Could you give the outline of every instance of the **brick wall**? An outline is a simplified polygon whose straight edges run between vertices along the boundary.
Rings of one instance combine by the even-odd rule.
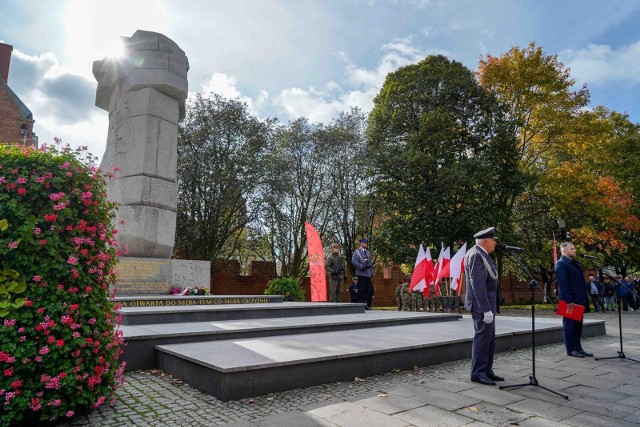
[[[5,85],[0,82],[0,143],[17,143],[23,141],[23,136],[21,133],[21,127],[24,123],[28,131],[27,138],[29,141],[32,136],[33,121],[22,119],[18,110],[10,96]]]
[[[23,141],[25,137],[21,132],[23,126],[27,129],[26,139],[27,145],[31,144],[33,137],[34,139],[33,128],[34,120],[30,120],[22,117],[20,112],[10,94],[7,86],[10,63],[13,47],[4,43],[0,43],[0,143],[19,143]]]
[[[212,270],[210,292],[215,295],[258,295],[263,294],[269,281],[276,277],[275,263],[253,261],[249,267],[249,275],[240,275],[240,264],[236,260],[225,263],[221,261],[212,263]],[[375,305],[395,305],[395,290],[398,283],[405,276],[399,268],[390,268],[378,272],[374,277],[374,285],[376,293]],[[305,292],[306,301],[310,301],[310,280],[307,276],[303,281],[301,285]],[[348,302],[350,296],[343,289],[343,301]],[[350,276],[345,282],[345,290],[351,281]]]
[[[210,290],[213,295],[262,295],[269,281],[276,277],[275,263],[253,261],[249,267],[249,275],[240,275],[240,264],[236,261],[231,261],[226,264],[222,261],[213,263]],[[394,266],[376,270],[373,280],[376,295],[374,299],[374,306],[396,306],[395,291],[399,283],[406,278],[400,268]],[[501,299],[504,304],[530,303],[530,290],[527,282],[518,282],[515,276],[502,277],[501,286]],[[303,280],[302,287],[305,292],[306,301],[310,301],[310,281],[308,277]],[[345,290],[351,282],[350,276],[345,282],[342,294],[343,302],[349,302],[349,295]],[[536,290],[536,302],[543,302],[540,292]]]

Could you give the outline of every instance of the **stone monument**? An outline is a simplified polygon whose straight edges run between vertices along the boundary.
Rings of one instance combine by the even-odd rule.
[[[209,288],[210,263],[205,261],[171,260],[175,239],[177,200],[177,138],[178,122],[184,118],[188,90],[187,73],[190,65],[184,51],[174,42],[162,34],[138,30],[130,37],[122,37],[124,56],[116,58],[107,58],[93,62],[93,73],[98,83],[95,105],[109,112],[109,126],[106,149],[101,166],[103,171],[115,171],[115,176],[107,181],[108,199],[119,203],[115,224],[119,231],[117,235],[120,245],[128,247],[128,253],[119,259],[118,293],[167,293],[169,287],[199,286]]]

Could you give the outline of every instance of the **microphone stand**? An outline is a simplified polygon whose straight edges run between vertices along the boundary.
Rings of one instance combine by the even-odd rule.
[[[536,358],[536,344],[535,337],[536,333],[535,324],[535,289],[538,288],[542,293],[547,301],[553,305],[542,289],[530,270],[522,260],[515,253],[506,252],[506,255],[520,267],[530,278],[529,288],[531,289],[531,336],[532,342],[531,346],[532,350],[532,375],[529,376],[529,382],[527,383],[501,386],[498,388],[502,389],[521,388],[527,386],[533,386],[538,387],[564,398],[568,400],[568,396],[555,391],[541,385],[536,377],[536,366],[535,362]]]
[[[627,358],[623,350],[623,336],[622,331],[621,308],[621,298],[619,290],[622,285],[617,279],[607,272],[607,270],[605,269],[596,262],[592,260],[593,264],[607,276],[615,282],[614,288],[614,292],[616,296],[618,308],[619,337],[620,343],[620,350],[617,356],[603,357],[596,357],[595,360],[618,359],[624,359],[639,363],[640,361],[631,358]]]

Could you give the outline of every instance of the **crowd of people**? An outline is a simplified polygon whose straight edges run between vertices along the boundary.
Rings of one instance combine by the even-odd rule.
[[[591,303],[595,312],[610,312],[618,309],[618,301],[623,311],[634,311],[640,309],[640,277],[635,277],[632,281],[629,276],[616,275],[616,280],[619,284],[607,277],[601,282],[596,276],[590,275],[587,284],[587,291],[590,297]]]

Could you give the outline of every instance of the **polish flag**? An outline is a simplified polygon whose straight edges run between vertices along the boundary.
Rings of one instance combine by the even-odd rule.
[[[451,289],[457,291],[459,287],[461,274],[464,268],[464,259],[466,252],[467,244],[465,243],[456,253],[449,264],[450,272],[449,276],[453,279],[450,284]]]
[[[413,292],[415,290],[423,290],[426,286],[426,269],[427,261],[425,252],[421,243],[420,245],[418,253],[411,279],[410,288],[410,292]]]
[[[434,273],[434,266],[432,258],[429,247],[427,247],[425,251],[426,259],[427,259],[425,273],[425,287],[423,293],[428,297],[430,294],[430,286]]]
[[[436,297],[440,292],[440,279],[444,277],[448,277],[449,272],[450,254],[450,247],[445,248],[447,249],[441,250],[438,261],[438,266],[435,282],[435,291]],[[442,274],[446,272],[446,275]]]

